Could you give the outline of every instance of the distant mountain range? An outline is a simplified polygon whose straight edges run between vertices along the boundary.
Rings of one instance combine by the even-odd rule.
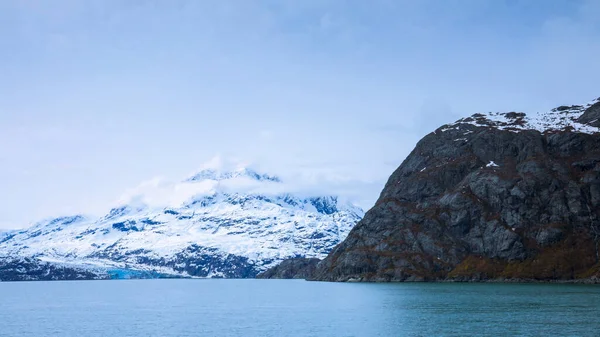
[[[188,196],[183,202],[167,207],[156,207],[135,199],[111,210],[99,219],[78,215],[55,218],[39,222],[27,229],[0,233],[0,280],[75,279],[149,277],[200,277],[243,278],[252,277],[285,259],[294,257],[323,258],[333,247],[344,239],[350,230],[363,215],[361,209],[334,196],[287,192],[280,178],[244,167],[237,167],[231,170],[212,168],[203,169],[178,184],[176,189],[187,191]]]

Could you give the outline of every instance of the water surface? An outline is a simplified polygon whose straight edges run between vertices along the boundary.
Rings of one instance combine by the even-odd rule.
[[[297,280],[174,280],[161,280],[30,282],[0,283],[0,336],[297,336],[492,336],[509,335],[532,336],[600,336],[600,286],[585,285],[531,284],[472,284],[438,283],[372,284],[308,282]]]

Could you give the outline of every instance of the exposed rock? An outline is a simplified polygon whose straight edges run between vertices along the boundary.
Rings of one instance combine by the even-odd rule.
[[[582,116],[577,120],[581,123],[583,123],[588,124],[596,127],[600,127],[600,99],[599,101],[588,108],[586,110]]]
[[[278,265],[265,271],[256,277],[260,279],[307,279],[313,277],[317,265],[321,260],[314,258],[291,258],[283,261]]]
[[[402,164],[390,177],[375,205],[353,229],[345,240],[334,249],[318,266],[313,279],[332,281],[415,281],[442,280],[558,280],[591,279],[600,273],[599,253],[600,233],[600,130],[596,126],[600,103],[596,101],[584,106],[567,106],[529,118],[522,114],[478,114],[441,128],[423,138]]]

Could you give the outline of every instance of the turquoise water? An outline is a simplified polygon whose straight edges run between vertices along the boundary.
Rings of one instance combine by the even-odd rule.
[[[600,336],[600,286],[520,284],[372,284],[307,282],[298,280],[169,280],[81,281],[0,283],[0,336],[305,336]]]

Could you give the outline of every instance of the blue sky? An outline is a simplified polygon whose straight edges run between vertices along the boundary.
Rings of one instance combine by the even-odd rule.
[[[217,154],[255,162],[266,170],[285,176],[307,172],[321,179],[324,190],[330,181],[344,182],[365,208],[373,202],[390,173],[398,166],[422,136],[438,126],[479,111],[540,111],[562,104],[585,102],[600,96],[600,20],[600,2],[569,0],[444,0],[400,1],[285,0],[153,1],[6,0],[0,2],[0,206],[0,228],[21,227],[40,218],[71,213],[102,213],[127,190],[159,175],[177,181]]]

